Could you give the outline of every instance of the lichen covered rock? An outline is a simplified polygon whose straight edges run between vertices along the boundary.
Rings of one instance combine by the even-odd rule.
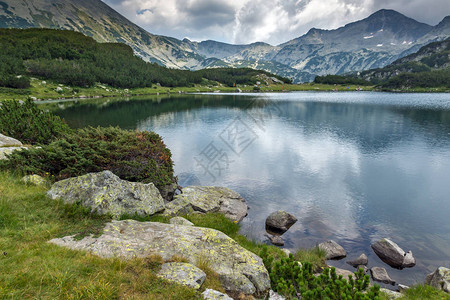
[[[237,193],[227,188],[223,187],[195,186],[189,186],[182,189],[182,193],[174,197],[174,200],[166,205],[166,210],[163,215],[169,216],[173,216],[188,213],[191,211],[195,211],[203,213],[220,212],[228,218],[234,221],[239,222],[247,215],[248,207],[244,199]]]
[[[99,238],[87,237],[78,241],[71,236],[52,240],[49,242],[73,249],[88,250],[102,257],[121,257],[125,258],[140,257],[146,257],[150,255],[159,255],[166,261],[175,256],[180,256],[185,258],[194,265],[199,258],[208,262],[211,268],[218,273],[223,286],[228,290],[248,294],[262,294],[267,292],[270,287],[270,278],[261,258],[243,248],[233,240],[221,232],[213,229],[151,222],[139,222],[132,220],[114,221],[107,224],[102,234]]]
[[[50,190],[47,194],[51,199],[62,199],[67,203],[78,203],[101,215],[109,214],[118,219],[122,214],[130,215],[149,216],[164,210],[164,201],[159,192],[153,183],[146,184],[140,183],[130,182],[123,180],[109,171],[105,171],[98,173],[91,173],[81,176],[62,180],[53,184]]]
[[[450,269],[443,267],[439,267],[434,272],[426,276],[425,284],[431,285],[437,289],[442,290],[448,293],[450,293]]]
[[[25,176],[21,179],[23,183],[30,184],[39,186],[44,185],[47,183],[46,179],[41,176],[37,175],[29,175]]]
[[[187,286],[198,290],[206,279],[206,274],[202,270],[191,264],[185,263],[174,262],[172,263],[166,263],[162,265],[161,269],[158,273],[157,276],[167,280],[173,282]]]

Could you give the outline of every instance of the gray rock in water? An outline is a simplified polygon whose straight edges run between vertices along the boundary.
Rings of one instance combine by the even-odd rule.
[[[41,176],[37,175],[26,175],[28,176],[24,176],[21,180],[23,180],[21,181],[27,184],[38,185],[36,186],[46,185],[47,182],[46,179]]]
[[[22,147],[23,145],[21,142],[16,139],[6,136],[0,133],[0,147]]]
[[[212,289],[207,289],[202,293],[203,299],[208,300],[233,300],[232,298],[225,294]]]
[[[273,245],[280,246],[284,246],[284,242],[282,238],[280,236],[274,235],[276,236],[271,236],[269,235],[268,237],[270,241]]]
[[[330,240],[331,241],[324,242],[319,244],[318,247],[323,250],[325,251],[327,260],[332,259],[340,259],[346,256],[347,255],[345,249],[334,241]]]
[[[172,224],[176,225],[193,226],[194,224],[186,219],[178,216],[179,217],[174,217],[170,219],[169,223]]]
[[[361,265],[365,265],[364,266],[368,264],[368,257],[363,253],[357,258],[353,260],[347,261],[347,263],[354,267],[357,267]]]
[[[125,258],[144,257],[151,255],[159,255],[166,261],[175,256],[185,257],[190,264],[195,264],[198,258],[207,261],[212,269],[217,272],[223,285],[227,290],[251,294],[264,294],[270,289],[269,275],[260,257],[243,248],[223,233],[214,229],[149,222],[139,222],[132,220],[125,221],[113,221],[107,224],[101,236],[97,238],[89,237],[76,241],[72,236],[51,240],[50,242],[58,245],[80,250],[87,250],[102,257],[121,257]]]
[[[287,231],[291,226],[297,222],[297,218],[296,218],[292,215],[284,211],[276,211],[269,215],[266,220],[266,229],[269,231],[277,233],[283,233]]]
[[[152,182],[148,184],[129,182],[121,179],[108,170],[100,173],[92,173],[78,177],[70,178],[54,183],[47,195],[53,199],[62,199],[67,203],[80,203],[94,212],[102,215],[107,214],[111,214],[114,218],[118,218],[122,215],[126,214],[130,215],[149,216],[164,210],[164,201],[159,192]]]
[[[198,290],[206,279],[206,274],[202,270],[191,264],[174,262],[172,263],[166,263],[162,265],[161,269],[158,273],[157,276],[165,279],[169,281],[184,285]]]
[[[450,269],[443,267],[439,267],[432,273],[428,275],[427,276],[425,280],[425,284],[429,285],[437,289],[442,290],[448,293],[450,293]]]
[[[384,262],[392,267],[400,269],[407,267],[411,267],[415,266],[415,260],[413,256],[411,251],[407,253],[402,249],[398,245],[392,241],[386,238],[378,241],[371,245],[372,248],[379,258]]]
[[[402,284],[398,284],[398,291],[402,293],[409,289],[411,287]]]
[[[385,269],[381,267],[372,267],[370,270],[373,280],[384,283],[394,285],[395,283],[395,281],[391,279],[386,270],[387,269]]]
[[[193,186],[182,188],[182,194],[175,196],[173,201],[166,205],[166,212],[163,214],[173,216],[189,210],[197,211],[202,213],[219,212],[223,214],[228,218],[234,221],[239,222],[247,215],[248,207],[244,199],[237,193],[227,188],[221,187]]]

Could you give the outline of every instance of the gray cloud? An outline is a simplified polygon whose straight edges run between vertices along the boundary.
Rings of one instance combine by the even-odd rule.
[[[450,7],[447,0],[298,0],[201,0],[103,0],[108,4],[135,23],[152,33],[172,36],[180,39],[187,37],[193,40],[201,40],[210,39],[232,43],[249,43],[257,41],[279,44],[302,35],[312,28],[333,29],[367,17],[374,12],[383,8],[393,9],[418,21],[434,25],[450,14]]]

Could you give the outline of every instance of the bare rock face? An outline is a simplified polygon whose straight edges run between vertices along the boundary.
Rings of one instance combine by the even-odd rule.
[[[288,230],[291,226],[297,222],[297,218],[296,218],[292,215],[284,211],[276,211],[269,215],[266,220],[266,230],[272,232],[280,234],[282,234]]]
[[[391,279],[386,270],[386,269],[379,267],[372,267],[370,270],[373,280],[384,283],[394,285],[395,283],[395,281]]]
[[[324,242],[319,244],[318,247],[326,252],[326,258],[327,260],[332,259],[340,259],[346,256],[347,255],[345,249],[334,241],[330,240],[331,241]]]
[[[145,184],[141,183],[129,182],[121,179],[108,170],[100,173],[92,173],[59,181],[53,184],[50,190],[47,194],[51,199],[62,199],[67,203],[78,203],[101,215],[107,214],[111,214],[114,218],[118,218],[122,215],[126,214],[130,215],[149,216],[164,210],[164,201],[159,192],[153,183]]]
[[[189,186],[182,189],[182,194],[177,195],[174,197],[174,201],[167,203],[164,215],[169,216],[173,216],[194,211],[204,213],[215,212],[219,212],[223,214],[228,218],[234,221],[239,222],[247,215],[248,207],[244,199],[237,193],[227,188],[223,187],[193,186]]]
[[[190,287],[198,290],[206,279],[206,274],[202,270],[191,264],[174,262],[172,263],[166,263],[162,265],[161,269],[158,273],[157,276],[170,281]]]
[[[430,285],[437,289],[442,290],[448,293],[450,293],[450,269],[443,267],[439,267],[434,272],[426,276],[425,284]]]
[[[353,260],[347,261],[347,263],[356,268],[357,267],[361,265],[362,265],[366,266],[368,263],[368,257],[363,253],[357,258]]]
[[[401,269],[408,267],[413,267],[416,263],[411,251],[407,253],[402,249],[398,245],[392,241],[386,238],[378,241],[371,245],[372,248],[379,258],[384,262],[392,267],[396,268]]]
[[[132,220],[114,221],[107,224],[101,236],[97,238],[89,237],[77,241],[71,236],[51,240],[50,243],[78,250],[86,250],[102,257],[120,257],[124,258],[145,257],[152,255],[159,255],[166,261],[177,255],[186,258],[190,264],[195,264],[198,259],[206,260],[214,271],[218,273],[223,286],[227,290],[240,293],[261,295],[266,293],[270,288],[270,278],[261,258],[245,249],[223,233],[219,231],[206,228],[150,222],[140,222]]]
[[[6,136],[0,133],[0,147],[22,147],[23,145],[21,142],[16,139]]]

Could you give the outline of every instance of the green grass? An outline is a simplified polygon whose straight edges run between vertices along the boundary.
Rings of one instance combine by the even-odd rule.
[[[145,259],[136,259],[125,261],[114,259],[103,259],[85,252],[74,251],[46,243],[50,239],[71,234],[99,233],[105,222],[110,220],[106,217],[100,217],[87,214],[83,209],[67,206],[59,201],[49,200],[45,195],[46,188],[22,184],[17,177],[1,172],[0,177],[0,253],[7,253],[0,256],[0,299],[148,299],[200,299],[199,292],[185,287],[169,283],[157,278],[155,271],[148,267]]]
[[[198,258],[197,266],[207,274],[207,278],[200,291],[197,291],[159,279],[156,275],[163,261],[161,257],[155,256],[124,261],[119,259],[104,259],[86,252],[70,250],[46,242],[50,239],[74,234],[79,238],[91,234],[100,235],[106,222],[110,221],[109,217],[93,215],[80,206],[66,205],[59,201],[51,200],[45,196],[48,186],[40,187],[22,183],[18,176],[5,172],[0,172],[0,299],[201,299],[200,292],[209,287],[223,292],[217,273],[210,268],[210,262]],[[185,217],[196,225],[221,230],[245,248],[257,254],[261,253],[262,247],[267,247],[268,253],[278,259],[286,255],[279,248],[265,245],[249,240],[239,233],[239,225],[220,214],[210,214],[204,215],[192,214]],[[404,299],[449,299],[449,295],[427,286],[417,286],[408,291]],[[316,266],[324,266],[324,253],[316,248],[311,250],[299,250],[295,255],[297,260],[310,262]],[[141,221],[169,222],[168,218],[154,216],[149,218],[142,218]],[[170,261],[185,261],[184,257],[173,257]]]
[[[299,249],[294,255],[295,259],[303,263],[307,262],[312,264],[315,269],[323,268],[327,267],[325,260],[326,255],[325,251],[317,247],[307,250],[303,249]]]
[[[401,300],[417,300],[434,299],[449,300],[450,298],[450,294],[438,290],[428,285],[417,285],[412,287],[406,291],[404,296],[398,299]]]

